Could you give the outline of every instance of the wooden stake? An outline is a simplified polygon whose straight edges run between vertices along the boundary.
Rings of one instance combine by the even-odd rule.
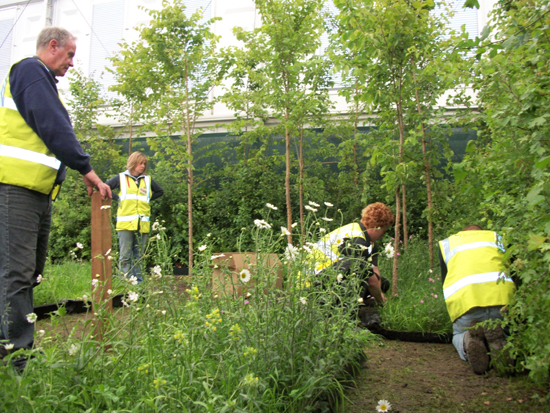
[[[91,230],[92,284],[92,311],[94,315],[94,337],[102,343],[107,326],[107,317],[112,311],[112,298],[107,291],[112,289],[112,261],[107,257],[111,256],[112,240],[111,227],[110,223],[111,219],[111,199],[103,200],[99,192],[92,193]],[[95,287],[93,283],[97,283]]]

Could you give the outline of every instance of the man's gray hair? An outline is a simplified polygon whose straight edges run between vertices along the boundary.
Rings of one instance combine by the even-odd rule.
[[[39,34],[36,47],[37,51],[47,48],[47,47],[51,40],[55,39],[58,43],[60,48],[64,48],[65,45],[68,40],[76,40],[76,37],[71,34],[70,32],[65,29],[58,27],[50,27],[43,28]]]

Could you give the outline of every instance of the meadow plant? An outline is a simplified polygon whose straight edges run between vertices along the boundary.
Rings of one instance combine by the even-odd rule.
[[[400,254],[400,262],[398,276],[398,292],[397,296],[388,295],[388,300],[381,310],[382,327],[397,331],[444,333],[452,332],[452,325],[446,308],[442,290],[442,283],[439,268],[432,271],[429,267],[429,257],[426,242],[413,236],[409,242],[408,248],[395,252]],[[382,254],[379,259],[379,265],[382,275],[391,274],[392,262]]]
[[[37,328],[36,348],[26,369],[20,375],[10,367],[0,367],[0,410],[14,412],[84,412],[88,411],[161,412],[293,412],[324,411],[326,393],[341,394],[343,382],[350,379],[345,373],[347,367],[356,363],[365,343],[374,337],[367,331],[356,328],[358,286],[338,281],[338,274],[328,274],[322,288],[317,280],[309,274],[306,260],[308,245],[298,246],[290,257],[280,256],[283,272],[283,288],[273,287],[280,268],[269,264],[268,255],[281,250],[286,240],[279,230],[272,228],[268,212],[261,223],[240,232],[251,232],[255,243],[256,265],[248,265],[248,272],[232,281],[227,267],[220,268],[243,293],[239,297],[224,288],[212,290],[213,256],[219,255],[213,242],[205,241],[198,250],[192,274],[187,280],[186,292],[182,294],[181,281],[164,274],[162,269],[145,279],[139,291],[130,282],[118,284],[125,294],[124,307],[106,318],[100,341],[92,319],[65,334],[41,333],[42,325]],[[315,215],[309,215],[307,242],[315,242],[321,233]],[[95,308],[94,312],[106,315],[102,308]],[[65,317],[60,310],[56,323]]]

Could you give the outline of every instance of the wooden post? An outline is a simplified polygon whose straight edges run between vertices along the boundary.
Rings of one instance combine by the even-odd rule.
[[[111,222],[111,199],[103,200],[99,192],[94,192],[92,195],[91,227],[92,287],[92,311],[94,315],[94,337],[99,341],[103,341],[103,336],[106,329],[106,318],[108,314],[112,312],[112,298],[107,291],[112,289],[112,263],[110,259],[112,245]]]

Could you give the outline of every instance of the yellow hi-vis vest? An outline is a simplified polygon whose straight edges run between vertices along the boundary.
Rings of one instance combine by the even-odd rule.
[[[119,176],[120,181],[119,206],[117,212],[117,220],[116,231],[122,230],[137,231],[144,233],[150,233],[150,207],[149,203],[151,196],[151,178],[147,175],[139,180],[139,188],[136,184],[133,178],[122,172]]]
[[[504,273],[503,254],[504,250],[500,238],[496,232],[480,230],[470,230],[460,232],[444,240],[439,242],[443,258],[447,266],[447,275],[444,282],[443,289],[446,304],[450,317],[453,322],[458,318],[474,307],[503,306],[509,303],[516,289],[513,280]]]
[[[19,112],[12,97],[8,73],[0,92],[0,183],[18,186],[33,190],[45,194],[52,193],[59,168],[61,164],[49,150],[41,139],[25,121]],[[44,66],[45,71],[49,69]]]
[[[314,266],[314,273],[317,274],[337,261],[341,259],[338,248],[343,243],[345,239],[356,238],[362,238],[366,240],[366,238],[358,223],[352,223],[339,228],[322,237],[312,248],[312,252],[308,257],[309,262]],[[370,253],[372,251],[372,244],[368,248]]]

